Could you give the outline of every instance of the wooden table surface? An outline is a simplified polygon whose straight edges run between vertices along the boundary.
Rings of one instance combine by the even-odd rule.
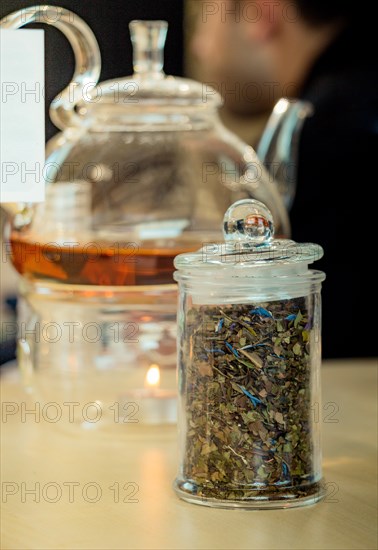
[[[144,549],[373,549],[377,549],[377,361],[340,361],[326,363],[323,367],[323,407],[316,411],[323,428],[323,458],[327,495],[325,501],[313,506],[289,510],[249,511],[220,510],[185,503],[177,498],[171,488],[176,468],[176,432],[174,427],[150,427],[118,425],[109,431],[81,430],[62,420],[54,424],[28,414],[23,418],[28,401],[20,386],[17,370],[11,367],[3,369],[2,376],[3,417],[1,425],[2,445],[2,488],[1,549]]]

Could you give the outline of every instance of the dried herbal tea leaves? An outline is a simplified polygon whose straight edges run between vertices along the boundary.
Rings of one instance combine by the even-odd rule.
[[[312,483],[313,452],[311,416],[311,376],[310,347],[312,333],[311,298],[299,298],[269,303],[215,306],[195,306],[187,312],[186,332],[183,336],[180,356],[186,424],[186,444],[182,476],[195,486],[197,496],[227,500],[247,499],[260,493],[264,495],[281,491],[286,487],[303,486],[302,496],[306,496],[306,487]]]

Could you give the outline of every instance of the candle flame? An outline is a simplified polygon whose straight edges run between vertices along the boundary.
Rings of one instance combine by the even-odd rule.
[[[147,373],[146,378],[146,386],[149,387],[156,387],[159,385],[160,379],[160,370],[158,365],[152,364],[154,365],[151,365]]]

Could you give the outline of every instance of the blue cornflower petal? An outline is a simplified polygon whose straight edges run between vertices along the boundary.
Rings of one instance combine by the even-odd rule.
[[[242,390],[242,391],[250,400],[255,407],[258,404],[264,404],[259,399],[254,396],[244,388],[241,386],[238,387]]]
[[[237,350],[234,349],[230,343],[226,342],[225,343],[225,344],[228,350],[232,352],[233,353],[235,357],[239,357],[239,355],[237,351]]]
[[[218,323],[216,330],[217,334],[222,328],[224,323],[224,319],[222,317]]]
[[[250,314],[256,314],[262,317],[273,317],[271,313],[272,312],[270,312],[264,308],[260,307],[258,307],[250,311]]]
[[[213,352],[221,353],[223,355],[225,354],[224,351],[219,348],[205,348],[205,350],[209,353],[215,353]]]
[[[247,345],[239,349],[243,350],[255,348],[260,347],[266,347],[267,345],[268,344],[261,343],[257,344],[253,344]]]
[[[295,314],[291,314],[287,316],[286,319],[286,320],[291,321],[296,319],[297,315]]]

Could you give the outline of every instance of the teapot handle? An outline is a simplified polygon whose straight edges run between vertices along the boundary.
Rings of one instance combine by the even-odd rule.
[[[82,99],[87,86],[94,86],[98,83],[101,67],[101,57],[98,43],[91,29],[78,15],[64,8],[47,5],[42,5],[26,8],[16,11],[4,17],[0,22],[0,28],[9,29],[17,29],[31,23],[46,23],[59,29],[67,38],[74,52],[75,58],[75,71],[71,82],[52,102],[50,106],[50,117],[52,121],[59,129],[63,130],[68,127],[81,125],[81,118],[76,114],[75,107],[79,100],[74,100],[72,96]]]

